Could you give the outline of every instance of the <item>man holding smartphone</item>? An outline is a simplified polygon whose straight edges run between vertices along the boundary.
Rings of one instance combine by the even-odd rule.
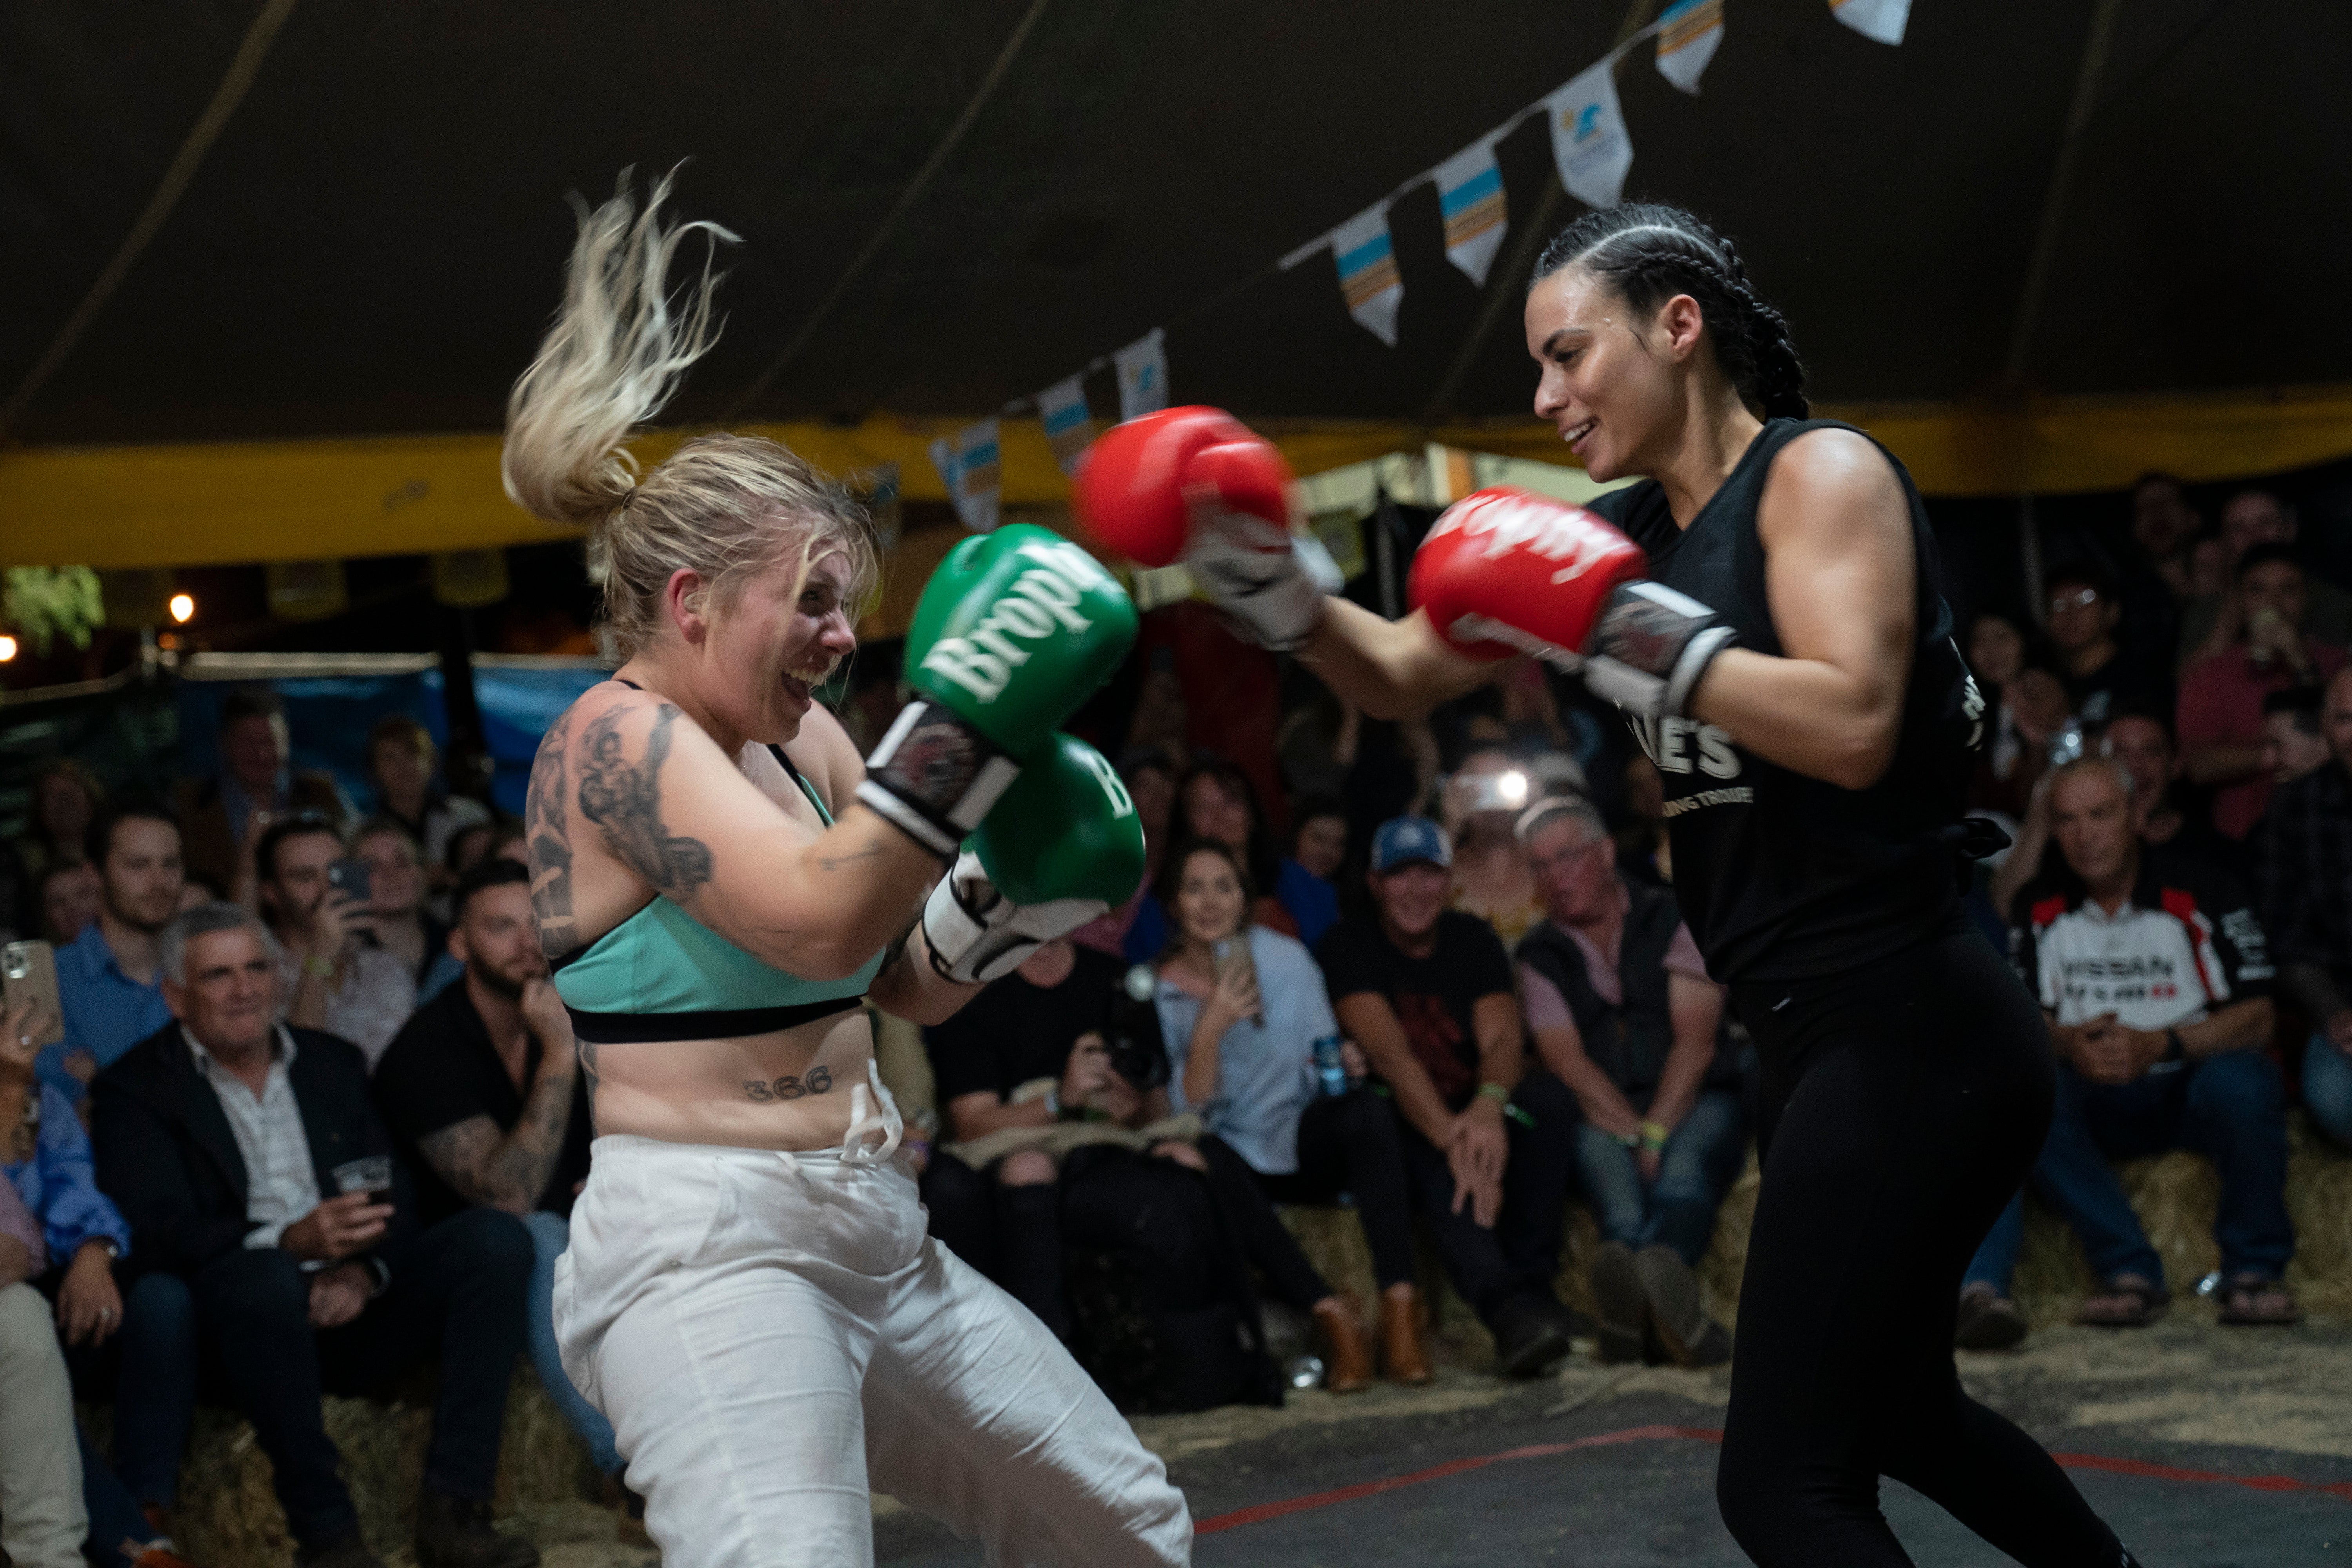
[[[263,910],[285,954],[280,963],[283,1016],[289,1025],[334,1033],[360,1047],[372,1068],[415,1008],[415,980],[397,956],[373,942],[369,900],[353,894],[351,870],[336,870],[347,858],[340,831],[324,816],[305,813],[273,824],[260,838],[255,856]]]

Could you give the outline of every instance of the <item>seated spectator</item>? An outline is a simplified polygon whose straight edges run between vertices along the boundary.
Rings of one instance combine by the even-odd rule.
[[[2262,701],[2262,768],[2275,786],[2284,786],[2310,774],[2326,763],[2330,754],[2323,722],[2324,688],[2315,685],[2295,687],[2266,694]]]
[[[404,827],[415,843],[430,884],[426,891],[438,910],[446,914],[446,896],[455,885],[455,876],[446,871],[446,855],[450,838],[464,828],[488,823],[491,812],[478,801],[448,794],[433,780],[436,749],[428,730],[408,715],[394,713],[374,723],[368,735],[369,773],[377,789],[377,813]]]
[[[443,858],[445,879],[451,887],[477,863],[490,855],[505,824],[495,816],[491,821],[467,826],[451,833]]]
[[[1178,784],[1173,827],[1179,838],[1212,838],[1230,845],[1243,858],[1255,888],[1273,889],[1279,879],[1279,862],[1270,825],[1262,810],[1255,786],[1236,763],[1204,751],[1196,755]],[[1291,916],[1271,891],[1258,894],[1251,911],[1252,922],[1296,938],[1298,932]]]
[[[1133,804],[1145,836],[1146,868],[1144,877],[1128,901],[1070,934],[1079,945],[1139,963],[1157,952],[1166,937],[1166,921],[1150,890],[1166,845],[1178,772],[1165,752],[1153,746],[1129,747],[1115,763]]]
[[[2011,616],[1990,611],[1977,615],[1970,629],[1967,661],[1994,706],[1971,795],[1971,805],[2020,817],[2027,811],[2032,787],[2046,767],[2050,737],[2063,728],[2073,708],[2063,687],[2040,662],[2025,626]]]
[[[47,1301],[30,1281],[47,1267],[40,1228],[7,1184],[0,1184],[0,1551],[16,1568],[85,1568],[82,1546],[89,1535],[72,1390]]]
[[[1266,1396],[1276,1382],[1264,1350],[1245,1260],[1226,1236],[1247,1228],[1248,1215],[1221,1215],[1192,1119],[1170,1122],[1164,1054],[1154,1012],[1129,989],[1127,970],[1108,955],[1062,940],[1047,943],[924,1038],[952,1144],[934,1151],[921,1180],[933,1235],[967,1262],[1002,1286],[1072,1348],[1121,1405],[1182,1409]],[[1089,1334],[1066,1282],[1065,1249],[1122,1261],[1134,1271],[1134,1313],[1158,1331],[1140,1344],[1126,1342],[1116,1324]],[[1280,1231],[1269,1212],[1260,1222]]]
[[[591,1129],[585,1084],[568,1014],[551,984],[531,905],[529,871],[498,858],[478,864],[458,886],[447,947],[463,976],[412,1015],[375,1068],[374,1092],[384,1119],[416,1174],[418,1222],[429,1226],[476,1205],[520,1215],[530,1234],[535,1258],[527,1306],[530,1352],[541,1384],[617,1489],[623,1468],[609,1421],[583,1397],[562,1369],[551,1309],[555,1263],[568,1247],[568,1220],[576,1190],[588,1175]],[[642,1535],[640,1501],[622,1528],[632,1540]]]
[[[1724,993],[1711,981],[1670,891],[1628,881],[1615,871],[1614,846],[1599,814],[1582,801],[1554,797],[1529,808],[1520,826],[1547,911],[1516,949],[1525,1018],[1538,1058],[1573,1092],[1583,1117],[1575,1132],[1578,1169],[1604,1239],[1591,1268],[1603,1362],[1640,1361],[1648,1326],[1675,1362],[1687,1366],[1715,1365],[1730,1359],[1730,1335],[1705,1312],[1696,1271],[1713,1237],[1717,1208],[1741,1168],[1745,1148],[1739,1068],[1723,1033]]]
[[[2191,596],[2188,555],[2189,543],[2202,525],[2199,515],[2189,503],[2185,483],[2171,474],[2152,470],[2141,475],[2131,490],[2132,531],[2141,568],[2161,583],[2176,604]]]
[[[1275,889],[1276,898],[1297,926],[1298,941],[1311,947],[1339,917],[1338,880],[1348,852],[1347,807],[1335,795],[1304,796],[1294,806],[1290,853],[1282,862]]]
[[[85,860],[87,832],[105,805],[105,790],[89,768],[72,758],[57,758],[35,773],[29,786],[31,818],[28,832],[16,840],[16,852],[26,875],[37,879],[55,868],[78,864]]]
[[[41,1053],[41,1080],[73,1102],[80,1102],[94,1074],[168,1022],[171,1015],[161,992],[157,934],[176,911],[184,885],[177,826],[163,809],[133,803],[115,807],[89,829],[86,863],[98,872],[101,893],[99,918],[70,944],[58,951],[57,963],[65,1038]]]
[[[2352,670],[2341,671],[2326,685],[2322,716],[2329,753],[2327,763],[2275,792],[2259,837],[2256,874],[2260,911],[2273,940],[2281,992],[2313,1021],[2314,1031],[2305,1048],[2302,1068],[2303,1102],[2315,1125],[2340,1145],[2352,1150]]]
[[[101,881],[96,868],[85,860],[52,867],[35,880],[34,894],[41,937],[60,948],[74,942],[98,920],[102,901]]]
[[[261,911],[276,939],[283,1017],[296,1027],[325,1031],[359,1046],[372,1067],[416,1005],[416,984],[411,972],[394,952],[369,942],[371,910],[329,882],[329,868],[345,855],[341,832],[322,817],[305,813],[271,825],[261,834],[257,853]]]
[[[2244,610],[2242,639],[2190,666],[2182,674],[2177,730],[2189,781],[2215,790],[2213,823],[2226,837],[2240,841],[2263,812],[2273,784],[2261,769],[2262,698],[2273,691],[2325,681],[2345,664],[2344,647],[2308,637],[2301,632],[2306,587],[2304,571],[2283,544],[2262,544],[2248,550],[2238,563],[2235,600]]]
[[[1411,1213],[1393,1117],[1386,1103],[1361,1088],[1326,1098],[1317,1077],[1316,1042],[1339,1035],[1318,968],[1298,942],[1246,922],[1252,894],[1241,857],[1223,842],[1199,839],[1177,850],[1163,874],[1161,899],[1176,912],[1180,935],[1160,969],[1155,1005],[1170,1062],[1170,1103],[1200,1115],[1210,1134],[1201,1144],[1224,1208],[1242,1231],[1243,1245],[1281,1299],[1322,1329],[1329,1348],[1328,1387],[1346,1393],[1370,1381],[1373,1358],[1360,1337],[1357,1305],[1330,1289],[1273,1214],[1270,1202],[1333,1204],[1343,1192],[1355,1194],[1381,1288],[1380,1340],[1391,1380],[1421,1384],[1431,1376],[1419,1341],[1420,1312],[1411,1244]]]
[[[404,825],[382,816],[362,824],[349,841],[351,857],[365,863],[370,869],[369,937],[401,961],[414,978],[419,1003],[436,995],[463,973],[463,966],[449,945],[450,928],[427,909],[423,862],[416,841]]]
[[[2149,710],[2171,707],[2170,682],[2142,661],[2125,658],[2119,638],[2123,606],[2117,588],[2091,563],[2082,562],[2054,569],[2048,585],[2048,635],[2056,655],[2056,674],[2066,693],[2069,709],[2088,736],[2096,736],[2116,714],[2127,709]]]
[[[1542,916],[1542,904],[1512,825],[1538,795],[1529,769],[1497,745],[1479,745],[1469,750],[1445,787],[1442,810],[1443,825],[1454,844],[1450,907],[1487,921],[1508,949]]]
[[[2238,582],[2248,552],[2271,546],[2293,558],[2299,530],[2295,510],[2268,490],[2252,489],[2234,495],[2223,507],[2218,535],[2225,584]],[[2179,660],[2186,667],[2224,652],[2245,638],[2246,624],[2255,606],[2239,592],[2203,584],[2182,610]],[[2307,639],[2341,647],[2352,643],[2352,595],[2320,577],[2306,577],[2300,613],[2288,624]]]
[[[321,1393],[372,1391],[437,1351],[441,1377],[417,1510],[416,1561],[438,1568],[526,1568],[539,1560],[528,1540],[491,1530],[489,1517],[507,1384],[525,1338],[524,1306],[531,1260],[530,1238],[515,1216],[478,1207],[422,1227],[406,1171],[372,1103],[363,1054],[330,1034],[276,1022],[273,941],[249,911],[216,903],[175,917],[161,935],[165,995],[176,1019],[102,1072],[93,1087],[98,1175],[131,1226],[131,1272],[176,1278],[194,1305],[200,1352],[219,1372],[236,1408],[252,1422],[304,1567],[371,1568],[378,1562],[361,1542],[357,1515],[323,1425]]]
[[[1528,1068],[1508,955],[1486,922],[1447,908],[1453,853],[1443,828],[1424,817],[1402,817],[1382,825],[1374,837],[1368,879],[1372,914],[1342,918],[1316,950],[1339,1020],[1392,1098],[1410,1192],[1430,1228],[1453,1284],[1494,1334],[1502,1368],[1509,1375],[1534,1376],[1567,1354],[1570,1338],[1591,1328],[1553,1294],[1568,1183],[1574,1160],[1575,1100],[1549,1071]]]
[[[245,900],[255,881],[253,853],[265,829],[276,820],[306,811],[319,814],[339,829],[357,816],[331,773],[290,768],[291,742],[280,698],[268,687],[253,686],[232,690],[222,705],[218,731],[219,768],[210,775],[181,781],[172,802],[184,836],[184,856],[187,865]]]
[[[2056,770],[2051,790],[2053,821],[2064,874],[2029,889],[2012,942],[2015,960],[2042,1005],[2059,1068],[2054,1120],[2029,1184],[2080,1236],[2101,1289],[2082,1307],[2076,1321],[2101,1326],[2145,1326],[2169,1304],[2161,1265],[2108,1162],[2188,1147],[2214,1160],[2221,1180],[2215,1235],[2221,1253],[2221,1320],[2225,1323],[2291,1323],[2301,1316],[2283,1277],[2294,1245],[2284,1195],[2287,1157],[2282,1076],[2264,1050],[2273,1023],[2270,962],[2261,924],[2230,875],[2173,848],[2143,848],[2132,828],[2131,776],[2112,760],[2089,758]],[[1959,1343],[1983,1349],[2014,1343],[2025,1327],[2007,1292],[2021,1232],[2021,1208],[2014,1199],[1968,1268],[1958,1325]]]

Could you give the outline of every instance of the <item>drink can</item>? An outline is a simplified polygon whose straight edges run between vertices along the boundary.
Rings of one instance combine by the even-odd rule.
[[[1326,1370],[1323,1361],[1310,1352],[1297,1356],[1291,1361],[1288,1371],[1288,1380],[1292,1388],[1303,1391],[1318,1387],[1323,1381]]]
[[[1335,1097],[1348,1092],[1349,1081],[1339,1036],[1327,1035],[1317,1039],[1313,1046],[1313,1058],[1323,1096]]]

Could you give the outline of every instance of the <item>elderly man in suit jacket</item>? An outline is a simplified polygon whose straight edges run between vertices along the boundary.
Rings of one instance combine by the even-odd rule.
[[[420,1229],[407,1175],[373,1105],[364,1059],[357,1047],[331,1035],[277,1024],[272,939],[247,910],[214,902],[179,915],[160,939],[164,995],[177,1021],[131,1048],[95,1080],[93,1126],[99,1180],[131,1224],[131,1268],[176,1277],[194,1303],[201,1355],[255,1426],[305,1567],[371,1568],[352,1500],[337,1475],[338,1454],[322,1426],[321,1391],[362,1392],[436,1354],[443,1375],[418,1506],[416,1559],[436,1568],[523,1568],[539,1561],[530,1542],[491,1530],[489,1515],[505,1394],[524,1335],[523,1305],[533,1250],[520,1221],[492,1209],[473,1209]]]

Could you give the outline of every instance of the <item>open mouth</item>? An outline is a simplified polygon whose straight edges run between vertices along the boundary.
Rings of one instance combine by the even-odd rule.
[[[1562,437],[1571,450],[1580,453],[1581,444],[1597,429],[1598,418],[1589,418],[1563,431]]]
[[[818,668],[780,672],[779,680],[784,690],[799,703],[805,705],[813,701],[814,689],[824,684],[830,677],[833,668],[828,665]]]

